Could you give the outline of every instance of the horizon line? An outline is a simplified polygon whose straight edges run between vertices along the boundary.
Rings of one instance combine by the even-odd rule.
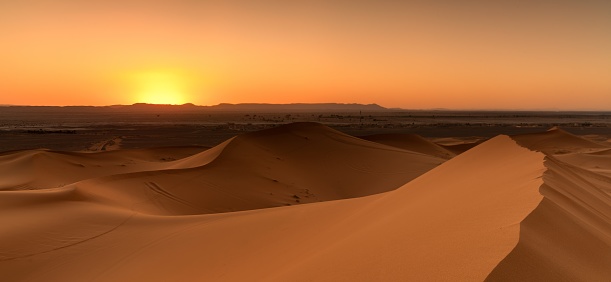
[[[226,105],[236,106],[243,105],[281,106],[294,105],[340,105],[373,106],[377,106],[385,110],[416,111],[497,111],[501,112],[506,111],[510,111],[527,112],[532,111],[555,112],[611,112],[611,109],[573,109],[551,108],[447,108],[443,107],[427,108],[412,108],[390,107],[386,107],[376,103],[370,103],[366,104],[362,103],[351,103],[329,102],[309,103],[305,102],[283,103],[248,102],[240,103],[228,103],[224,102],[210,105],[200,105],[188,102],[181,104],[163,104],[140,102],[129,104],[90,105],[79,104],[69,105],[39,105],[17,104],[0,104],[0,107],[56,107],[60,108],[75,107],[94,107],[98,108],[111,107],[118,107],[137,106],[141,105],[146,106],[164,106],[179,107],[183,106],[204,107],[214,107]]]

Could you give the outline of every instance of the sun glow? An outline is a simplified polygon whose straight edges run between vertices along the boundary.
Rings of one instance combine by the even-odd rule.
[[[167,71],[146,71],[134,74],[130,80],[132,81],[134,89],[133,90],[135,102],[140,102],[154,104],[183,104],[189,102],[189,95],[191,84],[188,76],[177,72]]]

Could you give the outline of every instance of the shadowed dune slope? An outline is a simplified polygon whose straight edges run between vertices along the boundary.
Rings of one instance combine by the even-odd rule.
[[[469,142],[471,143],[467,143],[448,145],[438,145],[445,149],[455,154],[460,154],[469,150],[475,147],[480,144],[482,143],[480,142]]]
[[[521,145],[532,150],[537,150],[549,154],[564,154],[564,153],[588,151],[606,148],[604,145],[576,136],[561,129],[555,127],[545,132],[525,134],[512,136],[512,138],[518,142]]]
[[[3,239],[0,243],[0,272],[10,281],[195,281],[364,281],[483,280],[512,250],[518,242],[521,222],[542,200],[538,191],[542,183],[543,155],[523,148],[507,137],[500,136],[448,161],[396,190],[366,197],[287,207],[218,214],[183,216],[153,216],[134,212],[123,207],[116,208],[84,197],[73,187],[38,191],[3,192],[0,202]]]
[[[137,149],[91,153],[65,152],[46,150],[32,150],[7,152],[0,155],[0,190],[34,190],[61,187],[79,181],[91,178],[138,171],[156,170],[166,168],[170,161],[184,158],[206,150],[206,147],[167,147],[147,149]]]
[[[461,138],[449,137],[442,138],[435,138],[430,140],[435,144],[457,155],[469,150],[469,149],[473,148],[487,140],[486,138],[476,137],[465,137]]]
[[[544,184],[541,189],[544,199],[534,211],[521,223],[520,240],[515,249],[496,267],[487,280],[492,281],[608,281],[611,276],[611,229],[611,178],[565,163],[552,156],[547,156],[545,164],[548,169],[544,175]],[[606,160],[611,163],[611,157]]]
[[[360,138],[371,141],[407,150],[417,152],[446,159],[450,159],[456,155],[454,153],[432,142],[427,140],[420,136],[415,134],[374,134],[376,135],[361,136]]]
[[[222,144],[222,149],[216,148],[170,164],[170,169],[111,176],[84,181],[75,184],[79,192],[102,201],[145,213],[158,214],[201,214],[256,209],[358,197],[391,191],[443,163],[445,159],[404,150],[356,138],[315,123],[295,123],[271,129],[240,135]],[[216,152],[211,160],[210,152]],[[201,167],[196,164],[203,160]]]

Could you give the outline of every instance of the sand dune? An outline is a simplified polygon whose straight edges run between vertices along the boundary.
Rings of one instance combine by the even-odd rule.
[[[456,154],[432,142],[427,140],[420,136],[415,134],[377,134],[375,135],[362,136],[361,138],[367,140],[391,146],[411,151],[418,152],[429,155],[440,157],[440,158],[449,159],[455,156]]]
[[[562,162],[553,157],[547,156],[545,164],[548,169],[544,176],[544,184],[540,190],[544,198],[538,206],[521,224],[520,241],[516,247],[495,269],[488,278],[492,281],[607,281],[611,276],[611,205],[611,178],[602,178],[598,175]]]
[[[560,155],[545,154],[520,146],[508,136],[495,137],[449,160],[374,143],[345,135],[317,124],[294,124],[239,136],[215,148],[174,161],[164,163],[161,169],[101,176],[57,188],[0,192],[0,272],[4,280],[13,281],[439,281],[517,280],[522,281],[606,281],[611,274],[611,187],[608,176],[586,166],[580,167],[580,154],[604,164],[609,149],[583,150],[571,147],[573,152]],[[547,132],[543,134],[517,137],[517,142],[556,152],[575,145],[574,136]],[[281,206],[298,200],[305,205]],[[308,188],[310,194],[290,194]],[[3,162],[15,161],[14,156]]]
[[[607,281],[611,276],[611,202],[611,155],[609,147],[576,136],[559,129],[555,128],[544,133],[513,136],[519,143],[547,154],[545,164],[547,171],[543,174],[544,183],[539,192],[545,197],[538,206],[521,224],[520,241],[516,247],[495,269],[487,279],[492,281]]]
[[[141,212],[155,214],[201,214],[267,208],[357,197],[390,191],[415,178],[444,162],[444,159],[365,141],[314,123],[296,123],[277,128],[241,135],[207,151],[173,163],[165,170],[116,175],[84,181],[74,185],[79,191],[95,198]],[[154,198],[156,201],[142,201],[143,197]]]
[[[0,155],[0,190],[33,190],[60,187],[82,180],[109,175],[133,172],[163,169],[168,166],[167,162],[178,159],[182,159],[206,149],[202,147],[166,147],[168,148],[140,149],[94,153],[62,152],[46,150],[35,150],[8,152]]]

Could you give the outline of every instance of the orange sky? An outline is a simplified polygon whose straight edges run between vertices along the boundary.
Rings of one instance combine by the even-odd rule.
[[[207,1],[185,0],[169,1],[22,0],[0,1],[0,104],[59,105],[105,105],[141,102],[158,103],[193,103],[203,105],[250,102],[273,103],[315,102],[376,103],[387,107],[475,109],[562,109],[611,110],[611,1],[564,1],[560,0],[506,1],[282,1]]]

